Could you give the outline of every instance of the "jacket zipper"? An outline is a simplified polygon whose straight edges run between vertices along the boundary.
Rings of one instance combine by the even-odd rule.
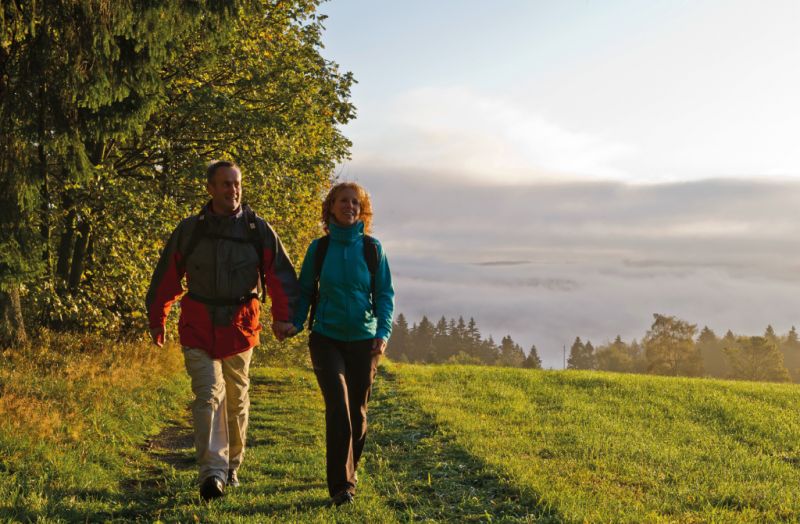
[[[348,342],[350,339],[350,316],[349,312],[350,306],[350,302],[348,297],[345,297],[345,305],[346,309],[345,313],[346,339]],[[346,243],[343,246],[344,261],[343,266],[343,281],[345,285],[345,289],[347,289],[347,264],[348,258],[347,253],[350,245]]]

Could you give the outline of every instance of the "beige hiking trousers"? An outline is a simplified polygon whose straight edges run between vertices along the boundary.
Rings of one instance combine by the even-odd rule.
[[[229,469],[236,470],[240,466],[243,457],[249,414],[249,367],[253,349],[221,359],[212,359],[204,350],[184,347],[183,351],[186,369],[191,379],[191,384],[195,399],[192,404],[196,454],[199,467],[199,479],[201,483],[211,475],[216,475],[226,481]]]

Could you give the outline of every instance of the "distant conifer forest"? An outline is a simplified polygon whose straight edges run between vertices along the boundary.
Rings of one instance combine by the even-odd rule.
[[[800,339],[794,326],[786,334],[778,335],[770,325],[758,336],[738,335],[729,330],[721,337],[706,326],[699,330],[696,325],[672,316],[654,314],[652,325],[641,338],[626,342],[618,335],[613,341],[597,346],[576,336],[567,353],[566,368],[571,369],[717,378],[780,382],[800,382]],[[394,360],[402,362],[489,365],[541,369],[542,364],[537,347],[533,345],[526,351],[507,334],[497,343],[490,334],[485,339],[473,317],[466,322],[463,317],[446,319],[443,315],[435,324],[425,316],[410,326],[402,313],[396,317],[387,353]]]

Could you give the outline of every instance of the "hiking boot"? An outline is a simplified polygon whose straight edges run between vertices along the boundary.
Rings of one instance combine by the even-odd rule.
[[[347,491],[343,491],[333,496],[329,502],[329,507],[345,505],[346,504],[352,504],[354,501],[353,494]]]
[[[233,469],[228,470],[227,487],[239,487],[240,483],[238,477],[237,470]]]
[[[200,488],[200,495],[206,501],[223,496],[225,483],[220,477],[213,475],[204,480]]]

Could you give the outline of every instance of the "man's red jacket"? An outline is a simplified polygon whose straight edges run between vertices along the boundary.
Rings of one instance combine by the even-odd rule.
[[[241,207],[236,214],[229,216],[215,215],[209,211],[210,203],[202,209],[207,223],[206,233],[184,261],[183,257],[200,214],[182,220],[169,239],[152,277],[146,300],[150,329],[164,327],[171,305],[185,292],[181,282],[185,274],[189,292],[180,301],[179,335],[182,346],[203,349],[213,358],[223,358],[245,351],[259,343],[259,299],[254,297],[234,305],[210,305],[209,301],[231,301],[259,292],[259,257],[248,234],[249,223]],[[273,320],[288,321],[292,318],[291,305],[295,303],[299,291],[295,270],[274,230],[261,217],[256,217],[256,225],[263,240],[263,267],[267,291],[271,299]]]

